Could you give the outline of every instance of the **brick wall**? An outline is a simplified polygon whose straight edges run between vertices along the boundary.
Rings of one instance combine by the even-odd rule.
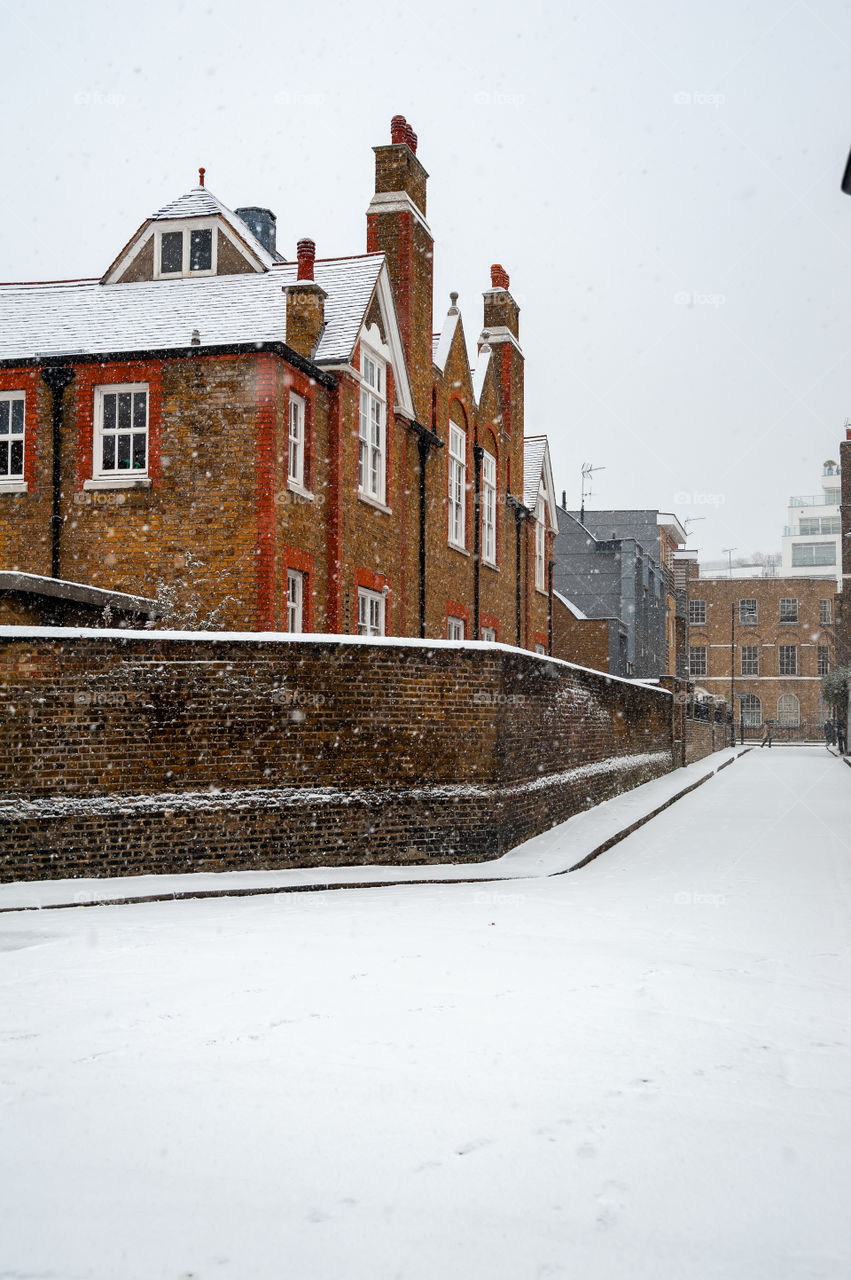
[[[726,723],[711,723],[690,719],[686,719],[685,737],[685,764],[689,765],[698,761],[712,753],[730,745],[730,729]]]
[[[475,861],[490,857],[614,794],[671,769],[671,695],[502,647],[326,639],[296,641],[189,634],[41,630],[0,637],[0,675],[7,704],[0,755],[0,877],[8,879],[428,860]]]

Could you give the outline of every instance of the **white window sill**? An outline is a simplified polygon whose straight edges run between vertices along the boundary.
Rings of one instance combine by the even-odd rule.
[[[28,492],[28,483],[22,479],[0,479],[0,493],[6,492],[9,493],[24,493]]]
[[[150,477],[142,476],[121,476],[114,476],[85,479],[83,486],[84,490],[136,489],[149,489],[152,483]]]
[[[468,557],[472,554],[464,547],[449,540],[448,545],[450,549],[455,551],[458,553]]]
[[[484,559],[482,559],[481,563],[483,567],[487,568],[495,572],[500,572],[499,566],[495,563]]]
[[[315,501],[315,497],[313,493],[291,478],[287,479],[287,490],[297,495],[310,501]]]
[[[545,597],[548,597],[548,593],[545,587],[539,587],[536,583],[535,588],[536,593],[540,594]]]
[[[368,505],[385,514],[392,515],[392,509],[384,503],[360,490],[358,492],[358,499]]]

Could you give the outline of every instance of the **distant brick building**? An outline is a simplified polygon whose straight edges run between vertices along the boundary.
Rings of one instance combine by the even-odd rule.
[[[551,564],[556,515],[546,439],[524,437],[524,358],[519,339],[519,309],[502,266],[492,267],[473,369],[455,297],[437,335],[432,320],[433,237],[426,218],[426,172],[417,156],[417,137],[402,117],[394,117],[390,144],[376,147],[376,189],[367,213],[367,253],[317,261],[312,240],[299,240],[296,261],[285,261],[277,250],[275,214],[253,206],[231,211],[201,184],[144,221],[99,280],[0,286],[0,569],[150,598],[159,584],[185,584],[225,628],[494,639],[530,648],[551,649]]]
[[[733,661],[736,726],[753,731],[769,720],[779,727],[794,729],[809,725],[815,734],[826,714],[820,699],[820,678],[835,663],[835,582],[824,578],[783,578],[739,579],[694,577],[690,584],[689,617],[689,675],[694,684],[729,701],[731,692],[731,653]]]

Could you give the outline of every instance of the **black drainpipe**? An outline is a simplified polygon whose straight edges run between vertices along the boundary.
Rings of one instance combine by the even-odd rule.
[[[51,394],[52,400],[52,503],[51,526],[51,576],[57,579],[60,575],[60,544],[62,523],[61,500],[62,492],[61,446],[63,418],[63,394],[67,386],[73,381],[75,374],[73,369],[66,366],[50,366],[42,369],[42,376]]]
[[[484,448],[476,442],[473,447],[474,469],[474,554],[473,558],[474,596],[473,640],[480,640],[480,571],[481,549],[481,486],[482,464]]]
[[[509,493],[507,497],[507,503],[513,508],[515,519],[516,549],[516,645],[521,648],[522,626],[522,582],[521,549],[521,534],[523,522],[530,513],[524,505],[515,497]]]
[[[430,449],[443,447],[443,442],[436,433],[415,422],[410,424],[416,433],[419,455],[419,512],[420,516],[419,541],[419,630],[420,638],[426,638],[426,545],[427,511],[426,466]]]

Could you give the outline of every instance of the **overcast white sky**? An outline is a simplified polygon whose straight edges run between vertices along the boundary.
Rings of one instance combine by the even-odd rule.
[[[481,329],[481,297],[492,261],[504,263],[521,308],[521,336],[527,360],[526,432],[549,434],[557,487],[577,506],[581,463],[599,465],[590,506],[655,507],[696,518],[691,541],[704,559],[778,548],[789,494],[819,491],[822,461],[836,455],[851,404],[851,203],[838,189],[851,138],[851,6],[844,0],[684,3],[680,0],[588,0],[584,3],[337,3],[147,3],[143,5],[37,3],[0,7],[4,173],[1,195],[0,280],[47,279],[99,275],[146,215],[194,185],[203,163],[209,188],[229,205],[266,204],[277,213],[279,249],[290,258],[301,235],[314,236],[319,257],[364,251],[366,207],[373,189],[373,144],[388,142],[390,117],[404,113],[419,135],[419,155],[430,175],[428,217],[435,236],[436,328],[456,288],[471,345]]]

